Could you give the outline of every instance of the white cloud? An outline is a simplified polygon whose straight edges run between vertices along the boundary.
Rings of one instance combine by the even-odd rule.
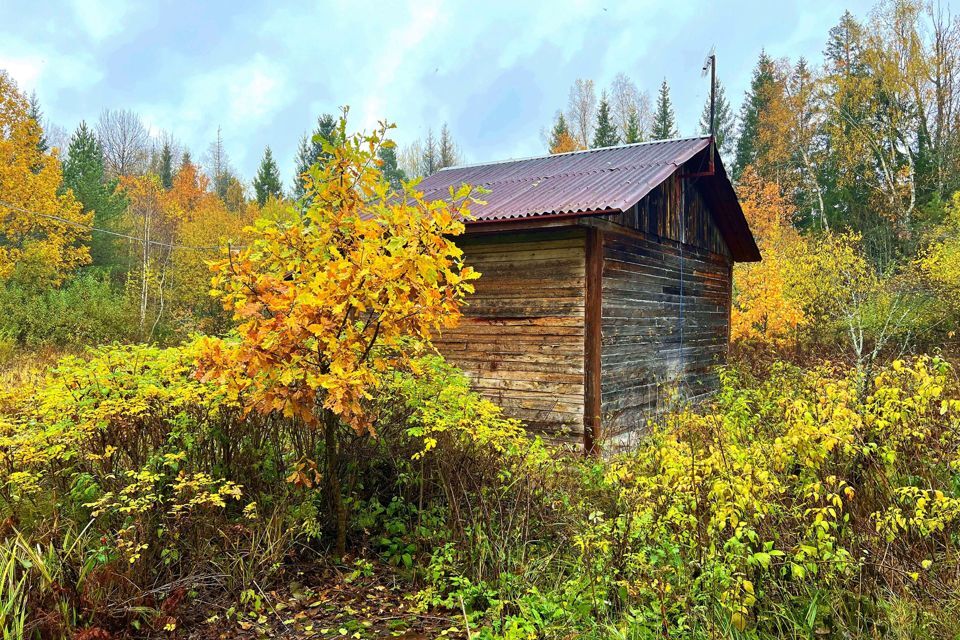
[[[131,7],[130,3],[119,0],[72,0],[71,3],[77,24],[93,41],[100,42],[116,34],[123,29],[125,18],[128,14]]]
[[[66,89],[91,88],[102,79],[103,74],[94,61],[85,55],[73,53],[71,54],[53,49],[47,52],[39,51],[33,46],[34,54],[23,55],[16,52],[31,49],[14,40],[6,40],[0,46],[0,68],[7,70],[23,91],[30,92],[34,91],[50,95]]]
[[[17,57],[0,53],[0,69],[6,70],[17,83],[21,90],[29,92],[36,89],[37,82],[44,68],[44,61],[40,58],[36,56],[25,56]]]
[[[169,131],[186,142],[201,155],[215,135],[217,127],[221,126],[226,145],[235,163],[243,165],[248,152],[254,154],[259,151],[252,148],[247,137],[249,132],[269,128],[276,113],[296,97],[290,86],[288,71],[259,53],[245,62],[212,69],[185,78],[179,93],[179,101],[174,103],[151,102],[137,107],[150,131],[155,134],[162,130]]]

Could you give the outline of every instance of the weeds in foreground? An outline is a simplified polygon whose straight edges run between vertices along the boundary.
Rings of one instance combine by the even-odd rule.
[[[7,637],[67,637],[86,628],[112,634],[163,635],[216,617],[218,624],[283,625],[284,585],[336,579],[374,580],[388,567],[413,613],[431,611],[474,638],[583,637],[949,637],[956,635],[960,504],[960,409],[955,374],[947,363],[935,357],[893,362],[865,381],[854,369],[776,365],[760,380],[733,368],[722,372],[722,389],[709,408],[673,413],[632,451],[604,460],[587,460],[529,438],[520,425],[471,392],[464,376],[435,357],[419,361],[417,376],[397,371],[385,378],[371,408],[379,437],[351,438],[344,429],[340,473],[351,523],[347,542],[356,562],[329,574],[333,510],[327,495],[322,440],[307,426],[283,417],[244,415],[222,389],[194,378],[190,346],[179,348],[107,347],[63,360],[49,376],[22,376],[22,384],[0,397],[0,465],[4,470],[0,610]]]

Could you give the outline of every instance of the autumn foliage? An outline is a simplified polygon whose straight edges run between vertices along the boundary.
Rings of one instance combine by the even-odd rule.
[[[315,165],[306,176],[306,198],[282,220],[258,219],[250,246],[215,262],[214,291],[238,323],[238,341],[209,340],[206,378],[217,377],[241,394],[249,406],[265,412],[277,411],[313,423],[318,409],[330,410],[358,433],[374,430],[363,406],[377,387],[379,374],[406,361],[411,342],[429,343],[432,334],[456,323],[465,296],[473,290],[470,281],[479,275],[462,263],[462,253],[450,238],[463,232],[472,190],[467,185],[451,195],[450,201],[426,202],[413,185],[406,185],[400,194],[394,194],[378,169],[377,151],[385,144],[386,124],[371,135],[347,135],[345,114],[339,121],[340,146],[324,145],[331,158],[321,166]]]
[[[763,257],[759,263],[740,263],[735,266],[734,281],[736,292],[731,317],[731,340],[759,339],[776,344],[796,336],[796,331],[810,320],[804,312],[806,278],[809,274],[810,263],[805,241],[791,223],[794,208],[782,195],[777,184],[761,180],[749,167],[741,179],[738,192],[743,210]]]
[[[83,213],[80,204],[70,191],[60,192],[62,173],[60,162],[55,153],[45,153],[38,148],[41,132],[39,125],[28,114],[28,102],[8,74],[0,69],[0,283],[12,279],[40,286],[57,285],[74,270],[90,260],[89,246],[85,243],[90,233],[83,227],[90,224],[93,215]]]

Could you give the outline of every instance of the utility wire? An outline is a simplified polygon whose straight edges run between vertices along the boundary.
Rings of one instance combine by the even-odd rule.
[[[230,250],[247,248],[244,246],[222,245],[200,246],[175,244],[152,240],[145,240],[144,238],[80,223],[57,215],[32,211],[4,201],[0,199],[0,206],[27,214],[57,221],[80,229],[102,233],[150,245],[154,245],[172,249],[182,249],[198,251],[218,251],[224,248]]]

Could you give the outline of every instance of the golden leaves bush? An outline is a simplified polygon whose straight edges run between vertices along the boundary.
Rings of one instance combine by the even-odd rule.
[[[734,369],[723,373],[723,388],[713,409],[704,413],[685,412],[675,416],[635,452],[612,462],[605,470],[603,483],[617,494],[611,514],[593,518],[607,528],[604,536],[587,529],[579,536],[582,550],[591,544],[612,563],[613,588],[620,588],[647,621],[688,630],[691,612],[708,621],[711,607],[722,606],[729,624],[742,629],[749,624],[770,631],[777,623],[779,605],[809,590],[826,590],[839,585],[860,592],[887,590],[921,596],[933,583],[950,590],[957,578],[949,567],[960,532],[960,402],[951,368],[939,357],[922,357],[885,366],[865,388],[859,373],[825,367],[810,372],[778,364],[765,381],[748,383]]]
[[[239,484],[217,478],[198,467],[195,446],[213,439],[212,428],[224,428],[240,411],[217,387],[194,380],[194,347],[166,348],[115,345],[94,349],[86,356],[65,356],[43,377],[4,393],[0,421],[0,466],[4,471],[0,492],[8,512],[16,514],[25,527],[41,527],[50,507],[45,501],[56,496],[81,519],[85,511],[95,522],[95,529],[114,541],[119,557],[134,564],[148,548],[151,562],[176,555],[177,531],[195,529],[184,521],[227,506],[226,500],[242,497]]]
[[[307,196],[300,210],[290,209],[285,219],[259,218],[249,247],[214,263],[213,291],[238,324],[239,341],[226,343],[208,342],[205,376],[245,392],[250,407],[313,422],[319,405],[361,434],[371,427],[361,405],[378,385],[378,375],[405,361],[412,340],[428,343],[433,333],[458,322],[460,307],[478,275],[462,261],[462,252],[450,238],[462,234],[474,191],[467,185],[450,194],[450,200],[426,201],[411,182],[396,194],[379,170],[378,150],[394,144],[385,138],[389,127],[383,122],[374,134],[346,134],[346,112],[339,122],[336,148],[324,140],[324,149],[331,157],[304,175]]]

